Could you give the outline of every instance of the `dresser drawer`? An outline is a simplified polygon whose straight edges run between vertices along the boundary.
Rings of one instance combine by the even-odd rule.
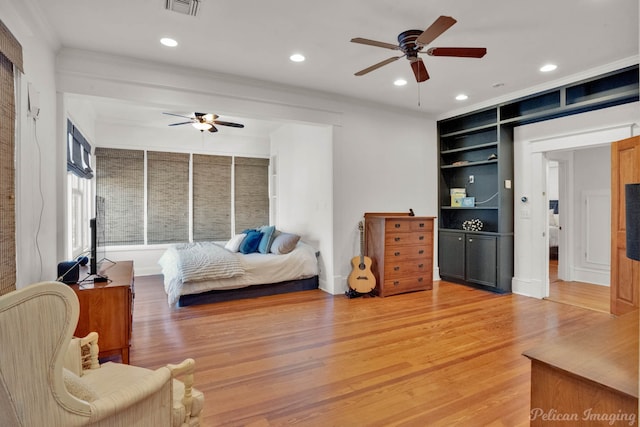
[[[432,259],[416,259],[414,260],[398,260],[397,262],[389,261],[385,262],[384,269],[386,278],[393,279],[410,276],[413,277],[417,277],[431,272]]]
[[[411,221],[404,219],[387,219],[385,222],[386,233],[403,232],[407,232],[411,231]]]
[[[431,234],[424,232],[402,233],[404,232],[389,232],[385,237],[385,245],[387,248],[391,247],[407,245],[418,245],[423,244],[430,243]]]
[[[409,227],[411,231],[426,231],[430,232],[433,231],[433,221],[431,220],[427,221],[421,220],[411,220],[410,223]]]
[[[397,260],[420,259],[432,258],[432,246],[429,244],[421,244],[423,245],[403,246],[390,246],[385,249],[385,262],[396,262]]]
[[[415,277],[392,279],[388,279],[384,281],[384,286],[381,293],[381,296],[386,296],[401,293],[419,290],[432,289],[432,279],[424,275],[419,275]]]

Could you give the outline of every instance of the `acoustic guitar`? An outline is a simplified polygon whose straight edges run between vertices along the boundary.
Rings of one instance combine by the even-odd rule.
[[[364,231],[363,222],[359,221],[360,239],[360,255],[352,258],[351,262],[352,270],[348,278],[348,284],[351,290],[359,294],[366,294],[371,292],[376,286],[376,280],[371,270],[372,259],[364,255]]]

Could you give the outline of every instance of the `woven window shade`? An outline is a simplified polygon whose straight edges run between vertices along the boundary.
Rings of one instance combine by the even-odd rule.
[[[268,167],[269,165],[269,159],[235,157],[234,173],[235,183],[234,187],[235,193],[235,225],[236,233],[241,232],[246,229],[258,227],[269,223]]]
[[[193,154],[193,241],[228,240],[231,236],[231,157],[227,156],[197,155]]]
[[[1,20],[0,22],[0,52],[16,67],[24,74],[23,63],[22,49],[21,45]],[[12,82],[13,80],[13,73],[12,75]]]
[[[0,295],[10,292],[15,290],[16,272],[15,228],[15,184],[14,155],[15,113],[13,64],[5,55],[0,55],[0,96],[2,100],[0,111],[0,228]],[[0,39],[5,39],[3,34]]]
[[[147,152],[147,189],[148,201],[147,210],[148,244],[189,242],[189,154],[157,152]]]
[[[127,245],[144,244],[144,152],[137,150],[112,149],[99,147],[95,149],[96,163],[96,194],[105,198],[105,245]]]

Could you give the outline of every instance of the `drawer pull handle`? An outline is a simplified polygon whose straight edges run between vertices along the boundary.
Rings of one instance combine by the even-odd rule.
[[[394,256],[399,256],[400,254],[400,252],[396,252],[395,251]]]
[[[399,228],[402,226],[398,223],[397,222],[394,226],[396,227],[394,228]]]
[[[423,280],[423,278],[421,277],[420,278],[419,276],[418,281],[420,284]]]
[[[473,242],[473,239],[471,238],[470,237],[469,242]]]
[[[458,240],[460,241],[463,239],[460,237],[458,237]]]
[[[425,224],[424,223],[420,223],[419,226],[419,228],[424,228]]]
[[[402,239],[399,237],[395,237],[394,240],[396,242],[398,242]]]
[[[423,265],[422,263],[418,265],[419,268],[423,268],[424,267],[424,263]]]
[[[398,281],[394,281],[393,284],[395,286],[397,286],[401,283]]]
[[[418,250],[420,251],[417,253],[422,254],[424,253],[424,250]]]
[[[394,269],[394,271],[399,271],[400,269],[400,267],[399,266],[395,266]]]
[[[419,240],[421,241],[425,239],[423,238],[426,236],[421,236],[423,235],[419,236]]]

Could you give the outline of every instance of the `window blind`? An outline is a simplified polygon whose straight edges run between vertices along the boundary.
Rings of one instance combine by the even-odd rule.
[[[0,163],[0,215],[0,296],[16,289],[16,283],[15,194],[15,116],[14,67],[23,72],[22,47],[2,21],[0,21]]]
[[[192,162],[193,174],[193,241],[228,240],[231,236],[231,168],[232,158],[227,156],[199,155],[194,153]]]
[[[148,151],[147,156],[147,234],[148,244],[189,242],[189,154],[180,153],[154,152]]]
[[[234,163],[235,225],[236,234],[246,229],[258,227],[269,223],[268,169],[270,159],[236,157]]]
[[[98,147],[95,151],[96,161],[96,194],[105,198],[105,244],[109,246],[116,245],[125,245],[144,244],[144,151],[102,148]]]
[[[93,171],[91,167],[91,146],[84,136],[80,132],[74,124],[69,120],[67,120],[67,170],[72,173],[81,178],[89,179],[93,178]]]

